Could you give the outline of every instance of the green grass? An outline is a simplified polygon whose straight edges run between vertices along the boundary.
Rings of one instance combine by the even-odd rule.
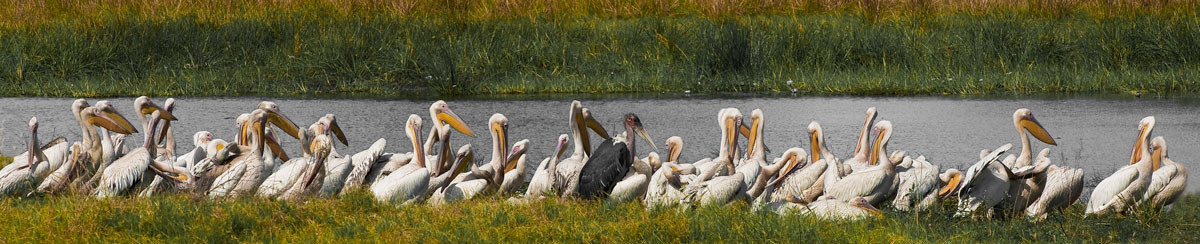
[[[1000,220],[974,220],[948,217],[952,206],[918,214],[886,212],[884,217],[859,221],[824,221],[803,216],[778,216],[769,213],[749,212],[742,206],[681,212],[673,210],[647,211],[635,204],[611,206],[593,202],[540,202],[525,206],[506,205],[498,199],[486,199],[441,207],[419,206],[395,206],[376,203],[368,193],[360,191],[336,200],[315,200],[300,204],[262,200],[210,201],[181,196],[157,197],[149,199],[121,199],[99,200],[77,196],[0,200],[0,234],[9,242],[143,242],[156,241],[179,242],[331,242],[336,240],[422,242],[575,242],[702,242],[748,240],[775,242],[965,242],[1065,242],[1088,243],[1128,242],[1143,243],[1184,243],[1198,241],[1196,220],[1200,215],[1200,197],[1194,195],[1183,198],[1172,211],[1160,214],[1143,214],[1121,217],[1083,218],[1080,204],[1043,222],[1033,223],[1022,219]]]
[[[1030,6],[1023,1],[1000,1],[1009,7],[940,6],[910,5],[885,13],[870,12],[870,4],[811,10],[801,5],[763,4],[769,7],[745,9],[753,0],[734,6],[710,6],[701,1],[685,1],[677,12],[663,10],[622,12],[588,1],[564,13],[549,5],[505,7],[497,0],[459,6],[469,14],[460,16],[440,7],[424,12],[402,11],[389,5],[348,7],[317,0],[292,2],[276,7],[258,2],[229,6],[201,0],[187,6],[115,4],[100,11],[83,11],[67,0],[43,0],[60,4],[43,9],[14,4],[10,18],[0,20],[0,96],[93,97],[147,95],[155,96],[330,95],[395,97],[518,94],[732,92],[769,93],[784,92],[818,95],[1000,95],[1113,94],[1192,95],[1200,93],[1200,6],[1190,1],[1169,1],[1136,7],[1099,8],[1096,1],[1062,1],[1067,7]],[[427,0],[379,2],[412,6],[437,5]],[[633,3],[603,2],[626,7]]]

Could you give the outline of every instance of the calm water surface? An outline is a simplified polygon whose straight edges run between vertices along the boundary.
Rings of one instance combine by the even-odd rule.
[[[620,133],[622,114],[636,112],[660,148],[667,137],[681,136],[685,143],[682,161],[689,162],[717,155],[719,134],[715,113],[721,108],[736,107],[746,116],[755,108],[764,110],[766,142],[771,151],[769,158],[778,157],[786,148],[807,146],[806,127],[811,121],[821,122],[830,147],[838,157],[849,157],[867,107],[877,106],[880,120],[891,120],[896,128],[888,150],[905,150],[911,155],[925,155],[930,161],[943,167],[964,169],[976,161],[980,150],[1010,143],[1019,146],[1019,139],[1010,119],[1014,109],[1030,108],[1060,145],[1051,147],[1051,158],[1055,164],[1083,168],[1089,188],[1126,163],[1135,138],[1137,122],[1145,116],[1157,116],[1154,134],[1166,137],[1171,158],[1191,169],[1199,169],[1200,122],[1200,102],[1159,99],[1014,99],[791,97],[787,98],[735,98],[605,99],[581,100],[613,135]],[[388,139],[388,152],[408,152],[412,146],[404,138],[403,123],[410,113],[421,115],[428,126],[428,107],[432,100],[296,99],[264,98],[276,102],[285,114],[304,128],[326,113],[335,113],[350,141],[350,146],[338,146],[339,153],[358,152],[380,137]],[[510,119],[510,140],[531,139],[529,157],[537,163],[549,154],[558,135],[570,133],[567,122],[569,99],[523,100],[452,100],[447,102],[479,136],[454,135],[455,146],[472,143],[480,161],[488,160],[491,148],[486,122],[492,113],[502,113]],[[0,154],[13,155],[23,152],[29,134],[26,124],[31,115],[39,117],[41,139],[45,141],[62,135],[74,141],[80,139],[80,131],[69,109],[72,98],[0,98],[0,143]],[[180,153],[192,149],[191,135],[198,130],[211,131],[219,138],[232,141],[235,116],[252,110],[262,98],[182,98],[177,100],[176,136]],[[132,98],[113,98],[108,100],[133,121]],[[296,139],[284,139],[289,155],[299,155]],[[639,141],[637,154],[646,155],[651,147]],[[1200,180],[1189,181],[1188,192],[1200,190]],[[142,136],[136,136],[125,143],[130,146],[140,145]],[[1049,146],[1035,141],[1035,150]]]

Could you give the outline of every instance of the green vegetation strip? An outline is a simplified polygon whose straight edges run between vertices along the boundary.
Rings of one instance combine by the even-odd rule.
[[[110,15],[78,20],[58,19],[0,28],[0,96],[40,96],[73,97],[125,96],[354,95],[391,97],[520,94],[736,92],[829,95],[992,95],[1119,94],[1200,95],[1200,11],[1098,15],[1084,10],[1053,16],[1006,10],[900,15],[877,19],[852,11],[815,14],[769,14],[723,17],[692,15],[613,17],[502,18],[474,20],[441,16],[407,17],[386,14],[340,15],[335,10],[313,7],[267,15],[249,15],[218,20],[188,15],[161,17]]]
[[[396,206],[377,203],[366,191],[357,191],[337,199],[315,200],[300,204],[265,200],[212,201],[182,196],[155,197],[147,199],[120,199],[98,200],[89,197],[67,196],[25,199],[6,198],[0,202],[0,237],[9,242],[203,242],[327,242],[351,240],[370,240],[392,242],[596,242],[609,243],[632,242],[712,242],[743,240],[792,243],[813,241],[866,243],[961,242],[1184,243],[1199,241],[1194,220],[1200,217],[1200,196],[1185,196],[1170,212],[1117,217],[1082,217],[1083,205],[1076,205],[1064,213],[1054,213],[1046,222],[1034,223],[1021,218],[1005,220],[977,220],[949,217],[954,206],[948,205],[930,212],[912,213],[885,212],[884,217],[859,221],[825,221],[803,216],[780,216],[770,213],[748,211],[741,205],[715,209],[646,211],[638,204],[606,205],[595,202],[539,202],[524,206],[507,205],[500,199],[490,198],[446,206]]]

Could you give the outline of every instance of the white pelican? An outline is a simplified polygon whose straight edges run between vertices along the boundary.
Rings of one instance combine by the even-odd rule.
[[[116,158],[124,155],[129,152],[120,152],[116,147],[121,146],[120,143],[114,143],[109,135],[107,130],[102,130],[100,133],[102,147],[101,151],[103,156],[99,166],[93,169],[88,168],[96,172],[91,174],[86,184],[82,185],[80,189],[89,191],[95,187],[103,173]],[[174,120],[175,118],[170,112],[157,105],[150,102],[149,98],[142,96],[135,103],[134,109],[139,112],[136,114],[141,122],[141,126],[145,129],[148,124],[147,116],[153,111],[162,111],[164,120]],[[114,106],[108,101],[99,101],[93,106],[106,113],[114,114],[118,114]],[[138,133],[129,122],[122,119],[113,118],[113,120],[133,133]],[[118,141],[123,141],[123,138]]]
[[[264,163],[263,154],[269,141],[265,131],[269,123],[282,127],[291,134],[294,129],[298,138],[298,130],[295,130],[294,124],[281,115],[270,110],[256,109],[250,114],[248,137],[252,143],[249,154],[243,154],[229,162],[230,166],[227,170],[214,180],[208,194],[210,198],[235,198],[245,195],[253,194],[271,172]]]
[[[405,128],[406,133],[411,141],[413,148],[415,164],[408,164],[402,167],[382,178],[370,186],[370,189],[378,201],[388,203],[395,203],[406,204],[420,201],[428,187],[430,176],[430,171],[426,166],[426,160],[420,140],[421,118],[414,114],[408,118]]]
[[[1151,158],[1155,165],[1160,165],[1158,169],[1154,171],[1151,183],[1142,199],[1143,203],[1148,203],[1151,207],[1158,208],[1170,207],[1183,193],[1187,185],[1187,172],[1183,165],[1172,160],[1168,156],[1165,140],[1161,136],[1153,138],[1149,145],[1152,149]]]
[[[308,165],[304,169],[301,177],[279,195],[279,199],[291,201],[300,201],[314,194],[321,190],[318,185],[321,184],[322,179],[325,174],[321,173],[325,170],[324,163],[329,157],[330,152],[334,145],[330,137],[325,134],[318,134],[310,143],[309,150],[312,156],[313,163]]]
[[[248,146],[243,146],[220,139],[213,139],[205,148],[206,155],[194,164],[189,170],[194,178],[193,185],[193,190],[201,194],[205,194],[211,186],[214,180],[224,173],[230,166],[229,162],[243,153],[248,153],[251,151]]]
[[[769,184],[772,191],[765,200],[771,202],[787,200],[789,195],[794,196],[805,202],[813,202],[824,193],[825,178],[824,174],[831,162],[838,160],[826,147],[822,128],[818,122],[814,121],[807,126],[811,141],[811,156],[804,155],[804,150],[798,148],[790,149],[791,155],[787,152],[780,158],[786,160],[790,157],[791,163],[785,166],[779,177]],[[861,150],[856,150],[856,154],[860,151],[865,154],[868,146],[863,146]],[[844,176],[841,168],[837,168],[836,174]],[[868,118],[872,118],[873,109],[869,109]],[[861,140],[862,145],[868,143]],[[861,157],[865,159],[866,155]]]
[[[505,174],[502,182],[500,185],[499,193],[502,195],[506,195],[516,193],[517,189],[525,185],[525,172],[527,167],[525,153],[526,153],[529,141],[528,139],[524,139],[513,144],[512,149],[509,153],[509,155],[518,155],[515,162],[510,162],[506,165]]]
[[[177,168],[187,170],[190,172],[195,164],[207,156],[206,148],[208,143],[213,140],[213,135],[207,131],[199,131],[194,134],[193,139],[194,148],[188,152],[175,158],[173,166]],[[155,177],[154,181],[138,196],[144,197],[151,196],[151,195],[165,186],[164,179],[161,177]],[[160,130],[164,133],[172,133],[173,130],[169,129],[164,130]],[[167,141],[170,142],[174,141],[173,136],[170,136]],[[173,145],[168,147],[168,148],[173,147]],[[162,122],[165,124],[169,122]]]
[[[1052,165],[1045,171],[1044,176],[1034,176],[1044,178],[1046,182],[1040,196],[1024,210],[1026,215],[1038,219],[1045,219],[1048,212],[1053,210],[1064,209],[1077,201],[1083,190],[1083,170],[1074,168]]]
[[[428,162],[436,162],[432,171],[440,173],[445,172],[448,165],[452,160],[444,160],[440,159],[441,154],[449,156],[451,146],[449,140],[450,136],[446,127],[450,127],[466,135],[474,137],[475,135],[461,118],[450,109],[446,102],[442,100],[437,100],[429,108],[430,117],[432,122],[428,138],[423,145],[425,153],[428,157],[433,157],[432,149],[437,142],[443,143],[442,151],[436,159],[427,159]]]
[[[840,167],[827,167],[825,175],[824,189],[825,195],[838,199],[851,199],[859,196],[864,197],[872,204],[879,204],[895,190],[894,179],[896,175],[895,164],[885,155],[886,147],[892,134],[893,127],[890,121],[885,120],[877,122],[873,129],[876,137],[871,149],[868,163],[871,167],[853,171],[844,177],[839,177],[836,171]]]
[[[554,150],[550,157],[546,158],[541,165],[535,172],[528,186],[524,197],[527,199],[544,197],[545,196],[552,196],[556,197],[556,191],[553,187],[558,184],[562,179],[558,177],[558,174],[549,172],[557,172],[557,168],[559,163],[559,159],[566,150],[566,144],[570,137],[565,134],[561,134],[558,139]]]
[[[1110,213],[1122,213],[1134,206],[1138,200],[1142,198],[1151,182],[1152,174],[1160,166],[1154,162],[1150,156],[1149,147],[1147,142],[1155,124],[1155,118],[1151,116],[1143,119],[1139,122],[1139,129],[1138,136],[1133,148],[1130,164],[1119,169],[1110,176],[1099,183],[1094,189],[1090,198],[1085,214],[1092,215],[1104,215]]]
[[[1050,160],[1044,155],[1048,155],[1048,149],[1043,149],[1038,158],[1033,158],[1029,135],[1033,136],[1044,143],[1051,145],[1056,145],[1055,140],[1035,118],[1033,114],[1029,109],[1022,108],[1015,111],[1013,115],[1013,123],[1020,136],[1021,142],[1021,151],[1019,155],[1015,157],[1010,156],[1004,160],[1004,164],[1011,169],[1018,169],[1029,166],[1040,160]],[[1013,182],[1010,187],[1006,201],[1002,206],[1008,210],[1014,212],[1018,212],[1023,211],[1042,194],[1042,190],[1047,184],[1045,177],[1035,177],[1037,176]]]
[[[1008,191],[1013,181],[1023,179],[1026,175],[1017,175],[1005,165],[999,161],[999,157],[1011,148],[1013,144],[1006,144],[981,156],[980,160],[967,169],[964,174],[962,182],[958,185],[955,191],[959,198],[957,216],[978,215],[991,216],[993,208],[1005,200]]]
[[[699,175],[691,179],[689,185],[698,183],[712,178],[716,176],[727,174],[735,171],[734,162],[737,162],[737,150],[738,128],[742,123],[742,114],[735,108],[727,108],[721,110],[718,114],[718,123],[722,133],[720,149],[716,158],[702,160],[693,164],[698,171]]]
[[[459,175],[466,170],[468,164],[474,163],[474,156],[471,144],[461,146],[455,155],[453,164],[451,166],[447,171],[437,175],[431,175],[431,176],[425,198],[437,192],[442,191]]]
[[[498,190],[510,168],[508,166],[517,160],[522,155],[510,154],[507,149],[508,141],[508,120],[503,114],[495,113],[489,120],[489,130],[492,136],[493,150],[492,158],[490,162],[472,170],[472,174],[461,175],[440,191],[433,193],[429,200],[430,204],[439,205],[456,202],[469,199]]]
[[[674,162],[665,162],[651,177],[644,200],[645,205],[650,209],[673,206],[680,203],[685,196],[683,191],[684,187],[681,180],[680,175],[687,174],[695,174],[695,167],[690,164],[681,165]]]
[[[906,211],[920,211],[936,202],[939,190],[938,186],[944,182],[945,175],[939,175],[940,168],[926,161],[921,157],[915,160],[905,156],[902,164],[906,163],[910,163],[911,167],[900,167],[896,177],[896,187],[895,194],[892,204],[897,210]],[[925,203],[925,201],[933,201],[929,203]],[[955,177],[951,175],[948,177]]]
[[[579,101],[572,101],[569,116],[570,118],[569,123],[572,131],[572,135],[574,151],[571,156],[564,159],[558,163],[557,171],[559,179],[554,187],[561,197],[573,197],[577,189],[579,181],[579,174],[586,161],[588,161],[592,153],[590,146],[590,135],[587,130],[590,129],[606,140],[610,138],[606,130],[591,115],[590,111],[582,106]]]
[[[351,170],[347,175],[341,193],[342,194],[365,185],[367,176],[369,175],[372,169],[378,166],[382,166],[382,160],[386,154],[382,152],[386,146],[387,141],[383,138],[379,138],[376,142],[371,145],[368,150],[359,153],[369,152],[373,153],[379,150],[380,154],[369,155],[374,157],[375,161],[367,161],[366,158],[359,158],[357,153],[351,160]]]
[[[858,196],[845,201],[828,197],[823,197],[816,201],[806,204],[802,202],[785,202],[779,203],[783,206],[777,206],[775,212],[781,214],[788,214],[792,213],[805,214],[821,219],[834,220],[855,220],[882,216],[881,212],[876,208],[870,204],[868,199],[864,197]],[[800,199],[791,199],[795,201]]]
[[[823,189],[823,184],[821,176],[826,170],[827,165],[825,160],[810,164],[809,157],[803,149],[799,148],[791,148],[786,151],[776,161],[785,163],[782,170],[776,178],[768,184],[769,189],[762,199],[766,202],[786,201],[790,196],[794,196],[806,202],[814,201],[821,193]],[[809,197],[812,198],[808,200],[803,200]]]
[[[682,204],[702,207],[709,206],[719,206],[744,198],[748,187],[744,182],[745,176],[740,172],[736,172],[734,163],[737,159],[737,132],[738,126],[742,124],[742,114],[735,108],[722,109],[720,123],[724,128],[723,133],[722,149],[718,158],[712,160],[714,164],[685,188]],[[734,174],[725,176],[715,176],[722,166]]]
[[[168,178],[174,179],[178,182],[189,182],[191,177],[186,172],[176,170],[170,164],[161,162],[155,160],[158,148],[155,144],[155,130],[159,124],[165,111],[154,111],[150,117],[149,123],[144,129],[145,135],[143,148],[136,149],[126,154],[121,158],[113,162],[103,173],[95,190],[94,195],[98,198],[114,197],[129,192],[136,192],[134,188],[147,186],[156,174],[160,174]]]
[[[853,155],[850,159],[842,162],[841,174],[848,174],[860,169],[864,169],[869,167],[868,162],[870,159],[868,153],[868,132],[871,125],[877,117],[877,111],[875,107],[869,107],[866,113],[866,117],[859,135]],[[818,161],[821,159],[814,159],[812,161]],[[816,150],[815,145],[813,150]],[[824,147],[823,143],[821,146]]]
[[[635,134],[648,142],[656,149],[653,141],[644,129],[640,120],[637,115],[630,113],[625,116],[624,124],[625,128],[624,136],[619,136],[601,143],[580,170],[578,184],[575,190],[575,196],[585,199],[592,199],[606,197],[626,174],[632,164],[636,160]]]
[[[629,170],[623,178],[617,182],[610,194],[607,197],[606,202],[615,204],[620,203],[637,201],[641,201],[648,189],[649,181],[655,169],[662,165],[661,159],[655,152],[651,152],[646,158],[634,161]]]
[[[278,197],[286,192],[295,190],[296,182],[308,174],[308,172],[314,172],[313,168],[320,162],[327,165],[330,158],[334,158],[332,145],[321,145],[322,149],[327,149],[326,158],[318,158],[316,154],[312,149],[317,148],[317,136],[325,139],[321,143],[331,142],[327,127],[319,121],[307,129],[300,131],[301,150],[302,156],[298,158],[293,158],[278,167],[279,168],[269,175],[257,189],[256,196],[262,198],[271,198]],[[312,177],[319,177],[324,181],[331,174],[326,166],[321,170],[325,170],[324,174],[315,175]]]
[[[762,137],[763,125],[763,114],[760,108],[751,111],[750,118],[751,125],[746,129],[747,133],[742,135],[747,138],[747,149],[743,159],[736,161],[736,170],[742,173],[744,177],[743,183],[748,187],[753,185],[761,172],[762,166],[766,165],[766,154],[763,148],[765,144]],[[741,125],[743,128],[748,126]]]
[[[82,190],[98,166],[103,163],[101,137],[94,127],[98,126],[108,130],[122,134],[134,133],[136,130],[116,111],[107,111],[94,107],[88,107],[86,100],[78,99],[72,104],[72,110],[76,116],[82,131],[83,141],[71,144],[70,149],[70,160],[56,169],[38,186],[37,191],[43,193],[54,193],[63,191],[70,186]]]
[[[39,126],[36,116],[29,121],[30,138],[27,151],[12,158],[12,162],[0,170],[0,197],[28,193],[35,187],[54,169],[62,165],[67,156],[65,138],[58,138],[43,146],[38,138],[37,131]],[[55,147],[57,150],[47,150]]]

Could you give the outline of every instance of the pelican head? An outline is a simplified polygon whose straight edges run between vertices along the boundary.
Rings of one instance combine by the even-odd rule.
[[[668,184],[677,189],[682,188],[682,183],[680,179],[681,171],[677,165],[672,163],[666,165],[667,169],[666,168],[664,172],[664,176]]]
[[[452,164],[449,173],[452,175],[449,175],[448,179],[454,179],[462,172],[466,171],[467,167],[462,167],[464,166],[473,162],[474,162],[474,155],[470,144],[466,144],[461,147],[460,148],[455,155],[455,160]],[[442,185],[438,186],[433,189],[442,189],[452,182],[451,180],[443,181]]]
[[[207,131],[199,131],[194,134],[193,139],[193,143],[195,147],[203,147],[213,140],[213,135],[211,132]]]
[[[429,109],[430,114],[435,123],[434,127],[441,127],[444,125],[448,125],[461,133],[474,137],[475,135],[460,117],[451,110],[445,101],[441,100],[438,100],[431,105]]]
[[[569,135],[565,134],[560,134],[560,135],[556,142],[556,147],[554,153],[554,157],[557,158],[561,157],[566,151],[565,149],[568,142],[570,138]]]
[[[769,186],[774,186],[782,182],[790,173],[794,172],[798,169],[805,167],[809,163],[805,150],[800,148],[791,148],[786,151],[783,154],[780,158],[776,159],[776,163],[782,160],[785,164],[776,178],[767,185]]]
[[[139,131],[131,123],[120,114],[110,102],[106,101],[99,101],[93,106],[99,109],[103,113],[113,120],[118,126],[120,126],[126,130],[132,132],[127,134],[137,133]]]
[[[1026,131],[1040,141],[1041,141],[1050,145],[1057,145],[1055,141],[1051,136],[1035,118],[1032,112],[1026,108],[1021,108],[1014,112],[1013,117],[1014,123],[1022,134]]]
[[[1136,141],[1132,150],[1132,154],[1129,165],[1131,165],[1136,163],[1142,159],[1144,153],[1149,153],[1149,150],[1146,144],[1147,140],[1149,137],[1155,124],[1155,119],[1153,116],[1149,116],[1142,119],[1139,123],[1139,127],[1137,141]]]
[[[886,146],[892,134],[892,122],[885,120],[877,122],[873,130],[876,139],[872,145],[871,155],[869,159],[869,165],[877,165],[881,159],[890,162],[883,162],[889,164],[893,164],[885,154]]]
[[[249,113],[241,113],[235,120],[235,128],[237,131],[234,141],[239,144],[244,145],[248,143],[246,139],[246,132],[249,125],[250,115]]]
[[[761,131],[763,127],[763,113],[761,109],[756,109],[751,111],[750,118],[750,123],[747,136],[748,142],[748,147],[746,152],[747,156],[753,155],[760,150],[765,150],[757,147],[758,141],[762,135],[761,136]]]
[[[868,134],[868,127],[873,123],[877,116],[877,111],[875,107],[869,107],[866,112],[866,117],[860,133],[860,137],[858,142],[856,145],[854,152],[856,155],[861,154],[867,154],[862,150],[864,150],[868,140],[867,136]]]
[[[1150,145],[1152,168],[1154,170],[1160,169],[1163,159],[1167,157],[1166,145],[1165,140],[1162,136],[1157,136],[1151,140]]]
[[[219,163],[223,163],[227,159],[234,157],[241,152],[237,149],[238,145],[230,143],[222,139],[215,139],[206,144],[206,158],[215,162]]]
[[[319,125],[320,134],[331,134],[337,138],[343,145],[348,145],[348,141],[344,133],[333,114],[326,114],[313,125]]]
[[[105,112],[98,108],[94,107],[89,107],[81,110],[81,118],[89,124],[95,126],[99,126],[113,132],[123,134],[131,134],[137,131],[130,130],[118,124],[117,120],[124,120],[124,118],[119,114]]]
[[[162,111],[162,119],[173,121],[178,120],[172,114],[162,107],[154,103],[149,97],[145,96],[141,96],[135,99],[134,106],[135,111],[138,111],[139,115],[143,117],[150,114],[155,111]]]
[[[583,116],[586,127],[590,129],[605,139],[611,139],[611,135],[603,127],[593,116],[593,115],[588,108],[582,108],[581,111],[582,116]]]
[[[808,132],[810,135],[810,140],[811,144],[809,153],[811,154],[809,159],[814,162],[824,159],[821,157],[823,142],[823,130],[820,124],[816,121],[812,121],[808,126]]]
[[[722,142],[725,146],[722,148],[726,150],[721,153],[728,153],[725,155],[730,163],[735,162],[738,149],[737,138],[738,140],[738,128],[742,123],[743,116],[737,108],[728,108],[722,110],[720,113],[720,117],[719,121],[724,131],[723,135],[725,136]]]
[[[601,124],[592,117],[592,115],[588,109],[582,107],[581,102],[576,100],[571,102],[570,119],[571,129],[579,142],[577,142],[577,147],[582,147],[575,150],[578,152],[582,152],[586,156],[591,154],[590,137],[589,133],[587,131],[589,128],[598,134],[603,138],[607,139],[611,138]]]
[[[508,173],[508,172],[516,169],[518,165],[517,161],[520,157],[524,156],[527,150],[528,139],[524,139],[513,144],[512,148],[505,162],[505,166],[504,173]]]
[[[77,99],[75,100],[74,100],[71,107],[72,111],[72,112],[76,117],[77,120],[80,120],[80,116],[83,109],[88,107],[91,105],[84,99]]]
[[[41,146],[37,137],[38,123],[37,117],[32,117],[28,124],[31,138],[28,146],[27,157],[28,161],[27,164],[29,167],[31,173],[36,170],[39,163],[46,160],[44,154],[39,150]]]
[[[422,124],[421,118],[417,114],[412,114],[406,122],[405,131],[409,137],[413,147],[415,155],[414,160],[416,160],[418,166],[424,168],[426,167],[426,159],[420,139],[420,131]]]
[[[681,137],[677,136],[673,136],[668,138],[665,142],[665,148],[667,151],[667,155],[666,162],[677,162],[681,154],[682,148],[683,143]]]
[[[324,168],[324,164],[334,145],[329,136],[325,134],[318,134],[310,144],[309,149],[313,154],[315,162],[316,169],[319,170]],[[304,188],[307,188],[315,182],[317,171],[311,171],[303,180],[304,184]]]
[[[299,138],[298,130],[298,126],[282,113],[279,108],[274,102],[263,101],[259,103],[258,108],[266,111],[267,120],[281,129],[286,133],[294,138]]]
[[[489,129],[493,139],[493,149],[494,155],[492,160],[507,160],[508,157],[506,149],[508,148],[508,137],[507,133],[508,129],[508,119],[503,115],[499,113],[494,113],[489,120]],[[500,163],[502,162],[496,161]]]
[[[949,169],[939,175],[939,180],[946,185],[939,190],[938,195],[941,198],[945,198],[953,195],[954,191],[958,186],[962,182],[963,176],[962,172],[956,169]]]
[[[853,206],[864,210],[872,214],[877,216],[881,216],[882,214],[879,209],[872,206],[867,199],[861,196],[856,196],[848,201],[849,204]]]

